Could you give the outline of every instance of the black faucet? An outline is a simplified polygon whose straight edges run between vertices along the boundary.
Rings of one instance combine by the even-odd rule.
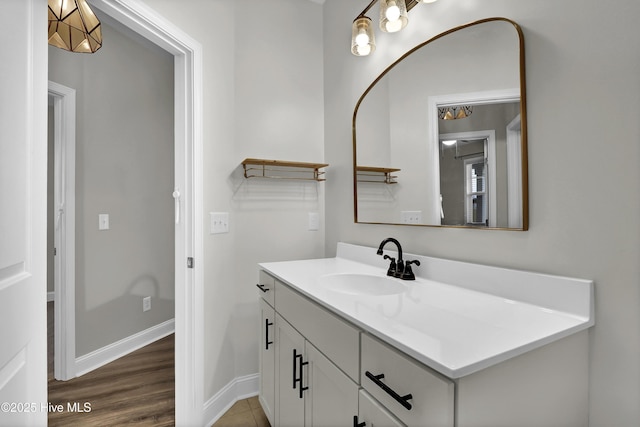
[[[381,243],[377,251],[377,255],[383,255],[383,249],[386,244],[390,242],[394,243],[397,246],[398,258],[397,262],[392,256],[384,255],[384,259],[390,259],[390,266],[387,272],[387,275],[403,279],[404,280],[415,280],[415,276],[411,268],[410,264],[420,265],[419,260],[407,261],[406,267],[403,258],[402,247],[398,240],[391,238],[386,238]]]

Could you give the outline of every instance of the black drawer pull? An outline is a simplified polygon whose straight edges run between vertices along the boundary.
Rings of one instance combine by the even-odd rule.
[[[292,358],[293,364],[293,377],[292,375],[293,381],[293,389],[296,389],[296,384],[297,384],[299,380],[297,377],[296,371],[297,365],[297,361],[298,357],[302,358],[302,355],[298,355],[296,350],[294,347],[293,352],[293,360]]]
[[[300,385],[299,392],[299,398],[302,399],[303,397],[303,392],[309,388],[308,386],[303,386],[303,366],[308,365],[309,362],[303,362],[303,358],[302,355],[299,355],[299,375],[300,373],[299,381]]]
[[[380,380],[384,378],[384,374],[374,375],[370,372],[366,370],[366,376],[374,382],[378,386],[381,388],[388,394],[392,397],[404,407],[408,410],[412,410],[412,405],[406,401],[412,399],[412,394],[408,394],[404,396],[401,396],[396,392]]]
[[[273,326],[273,322],[269,322],[269,319],[265,319],[265,342],[266,340],[265,350],[269,350],[269,345],[274,343],[272,342],[274,341],[269,341],[269,326]]]
[[[298,383],[300,384],[299,393],[299,398],[303,399],[303,392],[309,388],[303,386],[303,366],[308,365],[308,362],[303,362],[303,354],[297,354],[296,348],[293,351],[293,389],[296,389],[296,384]],[[299,376],[300,377],[296,378],[296,362],[298,362],[298,366]]]
[[[353,427],[366,427],[366,422],[362,421],[364,422],[359,423],[358,421],[358,417],[356,414],[353,418]]]
[[[261,291],[265,293],[269,291],[271,289],[264,287],[267,285],[260,284],[256,284],[256,285]]]

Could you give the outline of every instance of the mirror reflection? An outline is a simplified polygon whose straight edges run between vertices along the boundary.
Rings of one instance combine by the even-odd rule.
[[[526,125],[522,35],[518,25],[504,18],[490,18],[450,30],[414,48],[385,70],[363,94],[355,108],[353,121],[355,212],[356,222],[503,229],[527,229],[526,150]]]

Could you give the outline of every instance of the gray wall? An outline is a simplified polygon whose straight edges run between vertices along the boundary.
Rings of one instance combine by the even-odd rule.
[[[81,356],[170,319],[174,316],[174,260],[173,187],[173,57],[154,46],[118,32],[103,19],[104,46],[96,53],[91,55],[70,53],[53,47],[49,47],[49,79],[75,89],[77,99],[76,134],[76,356]],[[102,212],[110,215],[110,230],[98,232],[98,216]],[[152,296],[152,310],[142,313],[142,296]]]
[[[258,373],[259,311],[256,289],[259,262],[320,257],[324,255],[324,183],[244,180],[240,164],[246,157],[314,162],[324,161],[324,113],[322,35],[322,5],[306,0],[249,0],[244,2],[215,0],[143,0],[149,6],[203,45],[204,109],[203,138],[204,148],[204,279],[205,331],[204,336],[205,402],[236,378]],[[230,233],[209,235],[209,212],[230,212]],[[308,231],[308,212],[319,212],[320,230]],[[327,180],[333,180],[333,164],[327,168]]]
[[[398,238],[408,252],[595,280],[596,325],[590,332],[590,426],[633,426],[640,420],[640,364],[637,357],[640,352],[640,221],[640,144],[640,129],[637,118],[640,113],[640,54],[638,50],[640,2],[627,0],[609,2],[570,0],[566,1],[484,0],[440,1],[430,5],[419,5],[409,13],[410,24],[399,34],[376,33],[378,47],[371,57],[357,58],[349,53],[349,29],[353,18],[363,9],[365,2],[326,1],[324,8],[325,110],[325,154],[335,173],[326,186],[327,224],[327,255],[334,255],[336,242],[343,241],[373,246],[389,235]],[[529,131],[530,229],[526,232],[445,229],[353,224],[351,178],[351,118],[357,98],[382,70],[406,50],[451,27],[490,16],[505,16],[521,24],[525,36]]]

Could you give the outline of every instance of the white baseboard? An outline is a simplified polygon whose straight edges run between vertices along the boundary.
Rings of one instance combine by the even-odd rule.
[[[128,337],[75,359],[75,372],[78,377],[96,369],[119,358],[173,333],[175,329],[175,319],[169,320]]]
[[[236,402],[243,399],[257,395],[259,388],[259,374],[252,374],[245,376],[236,378],[229,383],[222,389],[207,401],[205,402],[203,410],[203,419],[207,420],[204,425],[209,427],[214,423]]]

